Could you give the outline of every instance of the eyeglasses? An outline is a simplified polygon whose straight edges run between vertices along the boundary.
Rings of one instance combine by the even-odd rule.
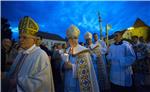
[[[19,36],[19,39],[33,39],[35,37],[29,36]]]
[[[76,37],[69,37],[68,40],[71,39],[79,39]]]

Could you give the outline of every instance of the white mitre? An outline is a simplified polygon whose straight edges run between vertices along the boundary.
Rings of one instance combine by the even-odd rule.
[[[67,30],[66,33],[67,38],[72,38],[77,37],[78,38],[80,34],[80,30],[79,30],[77,26],[76,28],[76,26],[72,24]]]
[[[84,36],[84,38],[85,40],[90,39],[92,39],[92,34],[90,32],[86,32]]]

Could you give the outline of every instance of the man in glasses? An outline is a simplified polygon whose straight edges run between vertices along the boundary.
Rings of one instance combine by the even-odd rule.
[[[68,55],[69,53],[69,59],[64,60],[63,65],[62,63],[65,75],[64,73],[64,91],[67,92],[99,92],[98,83],[96,78],[96,74],[95,74],[93,65],[91,59],[89,51],[90,50],[78,44],[78,39],[80,32],[78,28],[74,25],[71,25],[67,30],[66,34],[68,41],[70,45],[70,46],[67,50]]]
[[[132,70],[131,65],[134,63],[135,59],[135,55],[133,50],[130,44],[126,44],[128,43],[124,41],[122,41],[122,32],[118,31],[114,33],[114,37],[115,43],[110,46],[108,54],[108,61],[112,62],[111,63],[110,75],[110,79],[112,86],[112,92],[133,92],[131,91],[132,81]]]
[[[19,53],[14,62],[11,68],[9,73],[6,75],[9,80],[9,84],[8,92],[29,92],[54,92],[53,78],[52,74],[51,67],[48,56],[47,55],[41,48],[36,46],[36,33],[38,32],[39,28],[36,22],[28,16],[26,16],[20,21],[19,26],[19,35],[20,45],[22,49],[23,47],[23,51]]]
[[[107,47],[105,42],[102,38],[102,40],[98,39],[98,35],[99,34],[95,33],[93,34],[94,42],[94,43],[99,45],[100,47],[100,51],[102,55],[103,61],[105,64],[106,65],[107,64],[105,55],[107,52]]]

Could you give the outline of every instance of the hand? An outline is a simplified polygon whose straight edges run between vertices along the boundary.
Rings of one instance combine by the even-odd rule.
[[[72,69],[72,63],[71,65],[70,61],[66,62],[65,61],[64,68],[67,69]]]

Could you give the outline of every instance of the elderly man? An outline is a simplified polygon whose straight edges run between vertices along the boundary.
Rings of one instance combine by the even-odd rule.
[[[105,65],[103,61],[101,60],[103,60],[102,57],[100,50],[99,51],[100,48],[98,44],[93,44],[92,41],[92,34],[90,32],[86,32],[84,36],[85,40],[86,40],[86,44],[87,48],[89,48],[91,53],[92,61],[94,66],[94,70],[95,69],[98,81],[100,90],[100,92],[104,92],[109,91],[110,86],[108,80],[108,75],[107,74]]]
[[[34,20],[27,16],[26,16],[20,21],[19,25],[19,29],[20,45],[24,50],[18,54],[11,68],[9,73],[6,75],[9,80],[9,91],[14,92],[12,91],[23,92],[54,92],[53,78],[52,74],[51,67],[48,56],[47,55],[44,51],[35,45],[36,43],[36,38],[35,36],[38,31],[38,26],[35,22]]]
[[[131,92],[132,80],[132,70],[131,66],[135,60],[135,55],[133,50],[130,44],[124,41],[122,41],[122,33],[118,31],[114,33],[115,37],[114,36],[115,43],[110,46],[108,54],[108,59],[111,63],[110,76],[110,80],[112,84],[112,92]]]
[[[67,50],[68,55],[69,53],[69,58],[67,62],[67,58],[62,65],[65,72],[64,78],[65,80],[65,85],[64,83],[65,88],[64,91],[67,92],[99,92],[98,83],[96,77],[96,76],[93,65],[91,59],[90,54],[88,49],[78,44],[78,38],[80,33],[79,29],[76,26],[72,25],[68,28],[68,29],[66,33],[70,46]]]

